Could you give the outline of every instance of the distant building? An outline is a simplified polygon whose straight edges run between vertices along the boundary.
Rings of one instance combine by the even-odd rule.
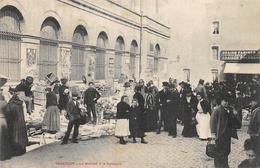
[[[241,78],[251,80],[249,79],[255,76],[259,77],[260,71],[259,73],[260,66],[259,62],[260,58],[260,26],[259,22],[260,14],[260,1],[256,0],[228,0],[230,1],[218,0],[186,1],[173,0],[171,6],[172,15],[170,15],[172,23],[170,25],[173,27],[172,36],[174,40],[171,41],[172,46],[170,51],[171,55],[169,67],[176,67],[168,71],[170,74],[180,80],[187,80],[196,85],[199,79],[203,79],[210,82],[217,79],[222,80],[230,78]]]

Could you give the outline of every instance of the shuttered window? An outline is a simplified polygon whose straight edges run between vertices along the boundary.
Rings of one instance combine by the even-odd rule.
[[[58,54],[58,41],[59,31],[60,27],[57,21],[53,18],[47,18],[43,23],[41,29],[41,37],[44,39],[41,39],[40,44],[40,50],[38,62],[39,68],[39,79],[44,79],[46,75],[50,73],[55,73],[53,74],[57,75]]]
[[[136,74],[135,75],[136,65],[136,55],[138,52],[138,46],[136,41],[134,39],[131,44],[130,51],[130,74],[131,76],[135,76]]]
[[[105,32],[101,32],[98,37],[97,42],[96,58],[94,59],[96,59],[95,63],[96,61],[95,70],[95,77],[97,80],[101,80],[105,79],[105,66],[106,50],[106,44],[108,39],[106,34]]]
[[[6,76],[10,78],[12,80],[18,80],[20,77],[20,68],[21,56],[20,58],[21,52],[21,36],[20,38],[21,30],[21,23],[23,20],[22,16],[16,8],[8,6],[3,8],[2,8],[0,12],[0,70],[1,74]]]
[[[121,36],[117,38],[116,42],[115,51],[116,49],[115,56],[115,62],[114,66],[115,70],[114,73],[114,77],[115,79],[119,79],[122,73],[122,63],[123,51],[125,47],[124,46],[124,41],[122,37]]]
[[[85,46],[87,36],[87,32],[83,26],[78,26],[75,30],[73,36],[72,56],[71,59],[71,80],[81,80],[83,75],[85,74],[85,62],[86,54],[84,44]]]

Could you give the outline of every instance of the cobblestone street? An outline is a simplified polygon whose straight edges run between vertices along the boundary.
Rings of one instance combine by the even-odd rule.
[[[60,142],[55,142],[41,147],[31,151],[22,156],[13,158],[9,160],[0,163],[2,168],[8,168],[17,167],[17,163],[19,163],[19,168],[53,168],[51,167],[60,168],[96,168],[105,167],[116,168],[114,167],[131,168],[209,168],[213,167],[213,160],[205,155],[205,147],[207,142],[199,140],[195,138],[183,138],[181,135],[182,126],[178,125],[178,137],[174,139],[175,138],[169,137],[164,131],[159,135],[152,133],[147,133],[146,139],[149,143],[146,145],[140,143],[140,141],[134,145],[130,139],[128,145],[119,145],[116,137],[108,137],[83,141],[83,140],[76,144],[70,143],[61,147]],[[234,168],[245,158],[245,154],[243,150],[243,142],[248,136],[246,133],[246,126],[244,126],[242,130],[238,131],[240,140],[232,140],[232,151],[229,157],[229,162],[231,167]]]

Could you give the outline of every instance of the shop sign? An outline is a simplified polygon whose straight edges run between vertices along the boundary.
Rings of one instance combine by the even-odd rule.
[[[222,50],[220,54],[221,58],[221,60],[240,60],[245,57],[248,59],[255,59],[259,58],[260,54],[259,50]]]

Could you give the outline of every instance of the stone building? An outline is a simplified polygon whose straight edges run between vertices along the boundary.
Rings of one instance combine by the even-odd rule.
[[[191,82],[195,86],[199,79],[205,79],[205,81],[211,82],[217,78],[219,80],[223,80],[230,74],[248,74],[255,75],[259,74],[260,64],[259,65],[260,55],[259,51],[260,47],[260,25],[258,22],[260,15],[260,1],[256,0],[199,0],[195,1],[191,0],[185,0],[181,1],[177,0],[172,0],[168,11],[172,11],[170,22],[170,24],[173,30],[170,50],[170,63],[169,67],[174,67],[169,70],[169,74],[177,79]],[[236,65],[236,68],[233,68],[229,65]],[[246,70],[253,69],[254,72]],[[233,72],[228,69],[232,68]],[[235,71],[239,69],[240,71]]]
[[[48,73],[52,72],[59,77],[67,77],[73,81],[80,81],[83,75],[90,75],[96,80],[109,81],[118,80],[122,73],[131,78],[138,78],[150,79],[159,73],[162,78],[167,78],[167,67],[168,57],[167,52],[170,35],[170,29],[158,12],[161,5],[165,1],[131,0],[124,1],[116,0],[8,0],[0,0],[0,70],[1,74],[10,77],[10,83],[18,81],[28,75],[32,75],[38,81],[43,80]]]

